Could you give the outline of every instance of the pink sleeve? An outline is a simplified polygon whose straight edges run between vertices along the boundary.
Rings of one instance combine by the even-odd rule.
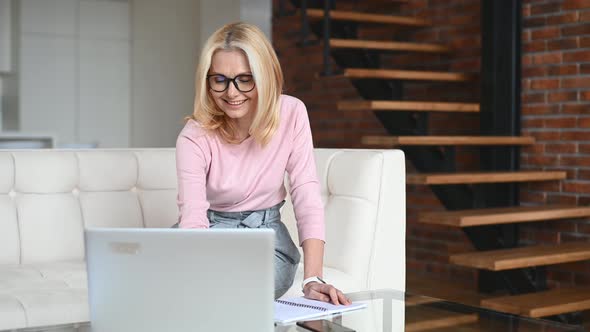
[[[307,239],[312,238],[319,239],[325,242],[324,209],[320,194],[320,187],[316,172],[316,168],[313,151],[313,144],[310,125],[306,109],[304,104],[298,100],[294,111],[295,115],[293,147],[287,163],[287,172],[289,173],[290,185],[290,192],[294,207],[295,217],[297,222],[300,245]]]
[[[209,223],[207,216],[207,212],[209,204],[206,198],[206,174],[207,164],[205,154],[196,141],[181,133],[177,140],[176,147],[176,162],[178,185],[178,191],[177,202],[179,209],[179,214],[180,228],[209,228]]]

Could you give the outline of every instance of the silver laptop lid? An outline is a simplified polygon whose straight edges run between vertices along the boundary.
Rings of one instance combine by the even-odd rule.
[[[274,285],[273,268],[274,246],[274,231],[267,229],[101,229],[86,230],[86,249],[90,311],[92,332],[230,331],[273,331],[273,307]]]

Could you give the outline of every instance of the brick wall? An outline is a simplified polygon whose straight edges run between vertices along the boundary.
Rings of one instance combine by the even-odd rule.
[[[568,179],[564,181],[521,185],[521,201],[525,204],[567,203],[585,205],[590,202],[590,0],[523,0],[522,119],[523,134],[533,135],[538,140],[534,146],[523,149],[521,167],[527,169],[568,170]],[[343,99],[360,99],[353,86],[344,78],[318,76],[322,68],[321,45],[298,47],[299,16],[274,18],[273,39],[286,76],[286,92],[302,99],[307,104],[316,147],[361,147],[360,136],[386,134],[374,114],[362,112],[340,112],[335,109],[336,101]],[[430,19],[435,24],[433,28],[414,30],[385,29],[372,27],[361,30],[360,34],[367,39],[388,39],[441,43],[453,47],[451,55],[431,55],[401,54],[382,57],[384,67],[478,73],[480,69],[480,0],[411,0],[407,6],[388,6],[385,11]],[[448,254],[471,250],[471,245],[461,231],[447,227],[423,225],[416,222],[416,211],[444,209],[426,186],[407,186],[408,214],[407,223],[407,265],[409,271],[433,274],[443,278],[475,282],[475,271],[448,264]],[[522,240],[524,244],[541,243],[553,243],[575,240],[590,240],[590,225],[588,220],[567,220],[522,225]],[[408,100],[431,100],[475,102],[479,101],[479,82],[466,84],[438,84],[416,83],[404,84],[404,98]],[[430,134],[474,134],[479,126],[478,115],[456,114],[435,114],[429,118]],[[590,262],[552,266],[548,270],[551,285],[590,283]],[[460,147],[457,151],[459,169],[478,169],[477,149]],[[351,1],[339,1],[337,6],[343,6]],[[408,171],[413,171],[412,165],[408,164]]]
[[[538,142],[532,147],[523,149],[521,161],[523,168],[541,168],[549,170],[566,170],[568,174],[566,181],[523,185],[521,199],[524,203],[537,204],[559,203],[587,205],[590,201],[590,0],[562,0],[558,1],[524,1],[523,9],[522,108],[523,133],[534,136]],[[590,231],[588,220],[578,219],[522,226],[522,237],[524,243],[557,243],[577,240],[590,241]],[[585,262],[551,266],[547,269],[552,283],[557,286],[563,284],[587,284],[590,280],[590,263]]]

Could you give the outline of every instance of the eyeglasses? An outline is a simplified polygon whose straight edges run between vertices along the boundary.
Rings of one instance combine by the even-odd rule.
[[[252,75],[245,74],[241,75],[238,75],[233,78],[229,78],[223,75],[219,74],[213,75],[207,75],[207,79],[209,86],[213,91],[218,92],[223,92],[227,90],[229,86],[230,82],[232,82],[237,90],[241,92],[249,92],[253,90],[255,86],[255,82]]]

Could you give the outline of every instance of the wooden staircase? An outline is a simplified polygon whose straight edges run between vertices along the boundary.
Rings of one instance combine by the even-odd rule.
[[[488,225],[496,225],[508,223],[513,223],[534,222],[538,221],[577,218],[581,218],[590,216],[590,207],[582,207],[562,205],[548,205],[544,206],[521,206],[501,208],[474,209],[466,210],[436,212],[423,212],[418,215],[418,221],[422,223],[436,224],[440,225],[456,227],[464,227]]]
[[[511,224],[590,217],[590,207],[563,205],[513,206],[421,212],[417,218],[420,223],[467,230],[478,227],[490,227]],[[481,270],[502,271],[588,260],[590,259],[590,243],[559,243],[470,252],[450,255],[449,260],[452,264]],[[542,290],[532,293],[481,299],[479,305],[495,310],[532,317],[541,317],[562,314],[575,311],[590,309],[590,289],[581,288]],[[420,172],[407,175],[407,185],[428,185],[433,187],[455,185],[473,186],[491,184],[522,183],[566,180],[566,171],[527,170],[496,171],[442,172]],[[447,147],[464,146],[501,147],[535,145],[535,138],[527,136],[498,136],[494,135],[478,136],[427,136],[417,135],[364,136],[361,143],[369,147],[395,148]],[[411,113],[415,115],[423,113],[480,114],[479,103],[465,102],[371,99],[362,100],[342,100],[337,103],[338,110],[345,112],[375,112],[379,114]],[[478,82],[478,74],[442,71],[372,68],[362,68],[352,66],[343,68],[340,75],[354,82],[382,80],[390,82],[439,82],[448,84]],[[450,46],[428,43],[418,43],[403,41],[360,40],[340,37],[330,39],[330,45],[334,52],[350,52],[369,51],[383,54],[395,52],[445,54],[452,56],[453,51]],[[419,18],[334,10],[329,15],[336,22],[349,22],[359,25],[382,25],[416,29],[431,26],[431,22]],[[323,19],[324,11],[320,9],[307,9],[310,20]],[[419,324],[411,325],[407,331],[419,331],[423,327]],[[474,317],[461,317],[467,322]],[[442,318],[440,328],[446,327]]]
[[[384,24],[411,27],[426,27],[431,25],[430,21],[411,17],[395,16],[374,14],[355,12],[332,10],[334,11],[330,11],[331,18],[336,21],[343,21],[356,22],[366,24]],[[322,20],[324,16],[324,11],[320,9],[308,9],[307,14],[310,19]]]
[[[386,52],[389,51],[406,51],[430,53],[450,53],[450,48],[446,46],[437,44],[414,43],[404,42],[373,41],[369,40],[340,39],[330,39],[330,46],[335,49],[362,49],[382,51]]]
[[[338,110],[345,111],[407,111],[440,112],[454,112],[477,113],[480,111],[479,104],[471,103],[432,102],[411,101],[368,100],[370,101],[339,101],[337,104]]]
[[[406,178],[406,184],[429,185],[469,184],[484,183],[520,182],[559,180],[566,178],[566,172],[560,171],[510,171],[508,172],[476,172],[454,173],[425,173],[409,174]]]
[[[464,145],[476,145],[480,146],[491,145],[529,145],[534,143],[534,137],[519,137],[497,136],[365,136],[362,140],[363,144],[368,145],[376,145],[385,148],[390,148],[398,146],[421,145],[442,146],[449,145],[453,146]]]
[[[352,79],[375,79],[398,80],[410,80],[433,81],[456,82],[465,82],[474,80],[474,76],[466,73],[454,73],[431,71],[396,70],[383,69],[346,68],[343,73],[343,76]]]
[[[405,313],[406,317],[405,328],[405,332],[432,331],[437,331],[443,328],[451,328],[456,329],[463,325],[477,322],[479,318],[476,313],[470,313],[466,314],[460,313],[454,313],[444,310],[440,310],[423,306],[406,306]]]

